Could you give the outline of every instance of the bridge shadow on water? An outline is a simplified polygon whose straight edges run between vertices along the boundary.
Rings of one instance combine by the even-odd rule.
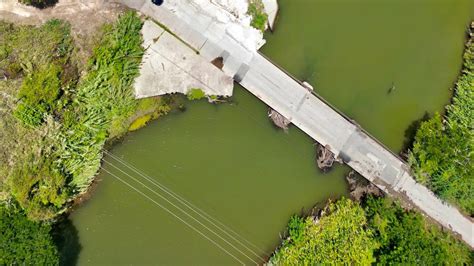
[[[53,228],[53,235],[54,241],[58,249],[60,257],[60,265],[77,265],[79,254],[82,248],[79,239],[78,231],[72,222],[69,218],[65,217],[60,220]]]

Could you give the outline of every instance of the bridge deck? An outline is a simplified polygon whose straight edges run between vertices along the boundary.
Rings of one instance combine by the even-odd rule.
[[[161,7],[157,7],[146,1],[139,5],[133,1],[135,7],[143,13],[157,20],[197,50],[209,61],[219,56],[224,57],[224,66],[223,71],[234,79],[258,98],[290,120],[294,124],[322,145],[329,145],[332,152],[343,160],[356,171],[392,196],[396,197],[415,207],[445,227],[459,234],[465,242],[474,248],[473,229],[474,225],[470,219],[464,216],[454,207],[444,203],[425,187],[415,182],[411,175],[405,162],[392,153],[381,144],[357,126],[304,87],[298,82],[256,51],[249,51],[226,33],[225,24],[215,21],[211,18],[202,16],[193,6],[182,8],[186,10],[168,10],[165,5]],[[126,5],[128,0],[122,0]]]

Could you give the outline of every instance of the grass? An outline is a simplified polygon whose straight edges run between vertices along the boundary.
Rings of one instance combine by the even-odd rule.
[[[143,53],[141,33],[142,21],[134,12],[125,12],[115,24],[105,25],[101,33],[101,39],[95,48],[83,75],[79,77],[74,59],[74,45],[69,33],[69,25],[57,20],[50,21],[40,27],[18,26],[0,22],[0,73],[9,78],[0,80],[0,90],[16,99],[4,103],[5,107],[0,113],[2,118],[0,126],[6,132],[0,136],[0,147],[2,151],[10,151],[0,153],[1,164],[0,171],[7,178],[2,177],[2,197],[7,200],[11,197],[19,203],[31,220],[50,220],[65,210],[74,197],[87,190],[99,168],[105,143],[126,134],[130,128],[135,129],[146,124],[147,120],[153,119],[169,112],[170,107],[166,97],[135,100],[133,93],[133,82],[138,73]],[[14,117],[8,110],[15,107]]]

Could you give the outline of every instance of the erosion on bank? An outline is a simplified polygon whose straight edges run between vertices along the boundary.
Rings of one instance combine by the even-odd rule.
[[[334,264],[347,264],[368,265],[373,263],[388,264],[413,264],[430,265],[445,264],[449,265],[458,264],[471,265],[473,261],[472,254],[469,248],[437,227],[428,224],[420,214],[402,209],[399,205],[386,198],[377,198],[369,197],[360,203],[345,198],[328,204],[319,215],[304,217],[293,216],[288,225],[288,236],[270,259],[269,264],[297,265]]]
[[[165,98],[150,98],[136,101],[133,96],[132,83],[137,74],[143,51],[140,31],[142,23],[139,17],[133,12],[124,13],[114,25],[105,25],[100,33],[101,38],[94,49],[85,72],[81,73],[77,72],[74,43],[70,34],[69,25],[59,20],[52,20],[40,27],[11,25],[0,21],[0,74],[3,78],[0,82],[0,90],[2,99],[0,128],[3,133],[0,137],[0,167],[2,202],[12,198],[18,202],[31,220],[44,220],[53,218],[64,210],[73,199],[88,188],[99,168],[104,144],[126,133],[133,121],[144,114],[156,117],[169,111],[169,101]]]
[[[443,199],[458,206],[472,216],[474,215],[474,88],[474,39],[471,33],[470,38],[466,44],[464,55],[464,66],[455,88],[452,103],[446,107],[446,113],[443,117],[437,113],[431,119],[422,123],[416,133],[413,147],[409,155],[409,162],[418,182],[427,186]]]

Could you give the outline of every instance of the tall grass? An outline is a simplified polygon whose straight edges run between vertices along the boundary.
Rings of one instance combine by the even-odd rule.
[[[128,129],[126,121],[134,112],[137,107],[137,101],[133,98],[132,82],[139,72],[139,66],[143,52],[140,30],[142,26],[142,22],[134,12],[128,12],[121,16],[115,25],[109,25],[104,28],[104,34],[102,40],[95,50],[91,59],[88,73],[79,84],[74,102],[70,109],[66,111],[62,132],[63,145],[58,162],[63,172],[70,177],[70,185],[75,186],[75,192],[80,192],[87,188],[99,167],[103,145],[108,138],[119,135]]]

